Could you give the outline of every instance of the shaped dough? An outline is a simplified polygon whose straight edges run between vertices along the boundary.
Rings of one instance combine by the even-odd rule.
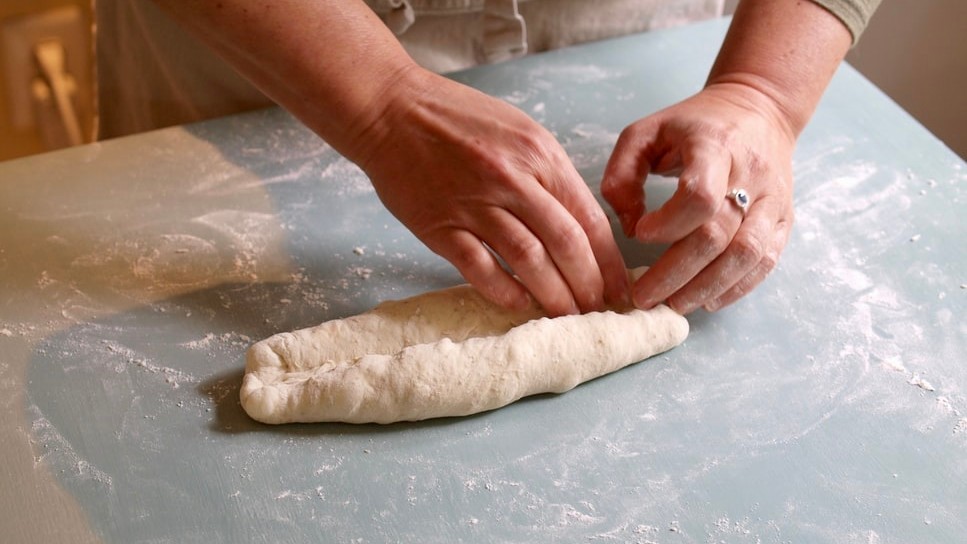
[[[398,301],[385,302],[366,313],[289,333],[281,333],[252,345],[247,355],[246,371],[241,391],[241,405],[252,418],[265,423],[315,422],[386,423],[473,414],[502,407],[526,396],[542,393],[563,393],[582,383],[677,346],[689,333],[686,319],[663,305],[650,310],[607,311],[553,318],[543,317],[537,308],[516,312],[492,305],[467,284]]]

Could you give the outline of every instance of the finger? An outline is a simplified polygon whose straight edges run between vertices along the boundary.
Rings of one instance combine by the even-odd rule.
[[[725,251],[738,229],[742,220],[741,212],[737,209],[729,209],[699,227],[686,237],[671,245],[634,285],[632,289],[635,306],[644,309],[648,309],[665,300],[688,283]]]
[[[595,258],[599,265],[604,282],[604,292],[605,302],[610,306],[623,308],[631,305],[630,284],[626,264],[616,241],[609,220],[595,201],[596,212],[601,218],[586,220],[592,223],[585,226]]]
[[[770,244],[758,264],[743,278],[724,293],[705,305],[705,309],[710,312],[716,311],[735,302],[750,292],[761,283],[775,267],[779,257],[788,240],[791,230],[791,221],[784,221],[777,224]]]
[[[478,237],[465,230],[454,229],[447,231],[446,236],[424,238],[424,243],[433,251],[453,264],[465,279],[487,299],[501,307],[519,310],[527,309],[533,302],[524,286],[503,268],[499,262]]]
[[[654,147],[655,132],[651,124],[637,123],[626,128],[622,131],[608,160],[601,183],[601,194],[616,213],[625,235],[630,237],[634,235],[634,226],[645,212],[645,196],[643,183],[651,168],[651,158],[646,151]]]
[[[677,189],[670,199],[658,209],[641,217],[636,224],[634,234],[637,239],[644,242],[671,243],[683,238],[711,219],[722,206],[732,169],[732,156],[724,147],[710,140],[704,139],[696,143],[687,143],[682,146],[682,168]]]
[[[542,305],[547,300],[546,310],[555,315],[602,310],[603,306],[604,279],[599,268],[587,234],[576,218],[550,193],[540,190],[529,198],[530,205],[516,207],[512,210],[526,229],[519,231],[516,239],[503,238],[506,243],[498,252],[504,258]],[[502,232],[516,232],[507,226],[502,226]]]
[[[581,309],[572,290],[573,284],[562,273],[548,249],[549,241],[541,238],[528,225],[525,221],[506,210],[496,208],[481,219],[481,229],[477,235],[503,259],[549,316],[559,316],[579,313]],[[552,216],[544,221],[551,224],[557,221],[564,221],[568,218],[574,227],[564,227],[565,232],[574,232],[574,228],[580,229],[572,217],[563,218]],[[545,193],[540,192],[558,208],[562,209],[560,205]],[[597,275],[597,284],[600,289],[601,279]],[[591,268],[597,270],[592,261]]]
[[[553,197],[563,205],[567,213],[575,219],[583,232],[574,232],[589,244],[594,265],[603,283],[603,296],[606,303],[617,306],[627,306],[630,302],[630,285],[625,264],[607,216],[578,172],[568,163],[569,168],[564,171],[571,176],[558,184],[550,183],[546,185]],[[603,309],[597,277],[587,277],[587,273],[580,268],[572,269],[568,262],[562,262],[556,257],[578,247],[564,237],[556,240],[548,239],[552,245],[550,252],[568,280],[583,311],[595,311]],[[580,266],[580,261],[569,261]]]
[[[684,286],[668,298],[666,302],[671,308],[682,314],[686,314],[717,299],[747,276],[762,261],[766,251],[773,243],[777,212],[773,204],[774,200],[762,199],[749,208],[748,213],[725,251]]]

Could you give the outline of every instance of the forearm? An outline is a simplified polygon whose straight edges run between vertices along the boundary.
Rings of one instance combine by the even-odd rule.
[[[395,95],[405,92],[402,84],[417,67],[382,22],[363,2],[356,0],[317,0],[309,2],[297,0],[154,0],[207,43],[263,92],[292,113],[347,157],[354,158],[362,135],[379,119]]]
[[[549,316],[603,309],[605,301],[619,303],[628,297],[625,265],[604,212],[552,134],[514,106],[418,67],[381,21],[359,0],[156,0],[221,54],[237,70],[366,172],[384,205],[430,248],[454,264],[469,282],[497,305],[520,308],[537,301]]]
[[[839,18],[849,30],[851,34],[853,44],[857,43],[861,35],[869,23],[871,18],[881,2],[881,0],[811,0],[824,7]]]
[[[808,121],[834,73],[851,45],[851,34],[841,21],[825,9],[808,0],[743,0],[738,6],[729,32],[709,76],[707,86],[726,86],[750,92],[750,102],[759,102],[758,98],[767,97],[774,108],[771,114],[776,115],[792,139],[796,138]]]

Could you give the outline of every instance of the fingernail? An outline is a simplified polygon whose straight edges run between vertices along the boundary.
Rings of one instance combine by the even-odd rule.
[[[633,237],[635,229],[636,220],[637,218],[632,214],[622,214],[620,217],[620,221],[623,232],[625,236],[629,237]]]
[[[618,295],[618,297],[615,303],[619,308],[626,308],[633,307],[634,304],[630,293],[628,289],[623,289]]]
[[[634,306],[639,309],[646,310],[651,309],[656,304],[650,298],[644,297],[633,297]]]
[[[621,282],[617,284],[617,288],[612,288],[608,294],[608,298],[607,302],[619,309],[626,309],[633,306],[633,302],[629,283],[626,275],[624,275]]]
[[[528,309],[532,307],[533,303],[533,299],[527,292],[521,295],[513,298],[510,302],[510,308],[515,311],[523,311]]]
[[[669,305],[672,309],[681,315],[686,315],[696,310],[700,306],[692,305],[687,305],[679,307],[673,305]]]
[[[648,240],[650,237],[650,232],[648,228],[646,223],[639,221],[635,227],[634,232],[634,236],[637,240],[644,241]]]

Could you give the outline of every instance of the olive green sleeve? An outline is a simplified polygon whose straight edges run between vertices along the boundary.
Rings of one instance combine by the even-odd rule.
[[[842,21],[851,33],[854,46],[879,5],[881,0],[812,0],[817,4],[825,8]]]

